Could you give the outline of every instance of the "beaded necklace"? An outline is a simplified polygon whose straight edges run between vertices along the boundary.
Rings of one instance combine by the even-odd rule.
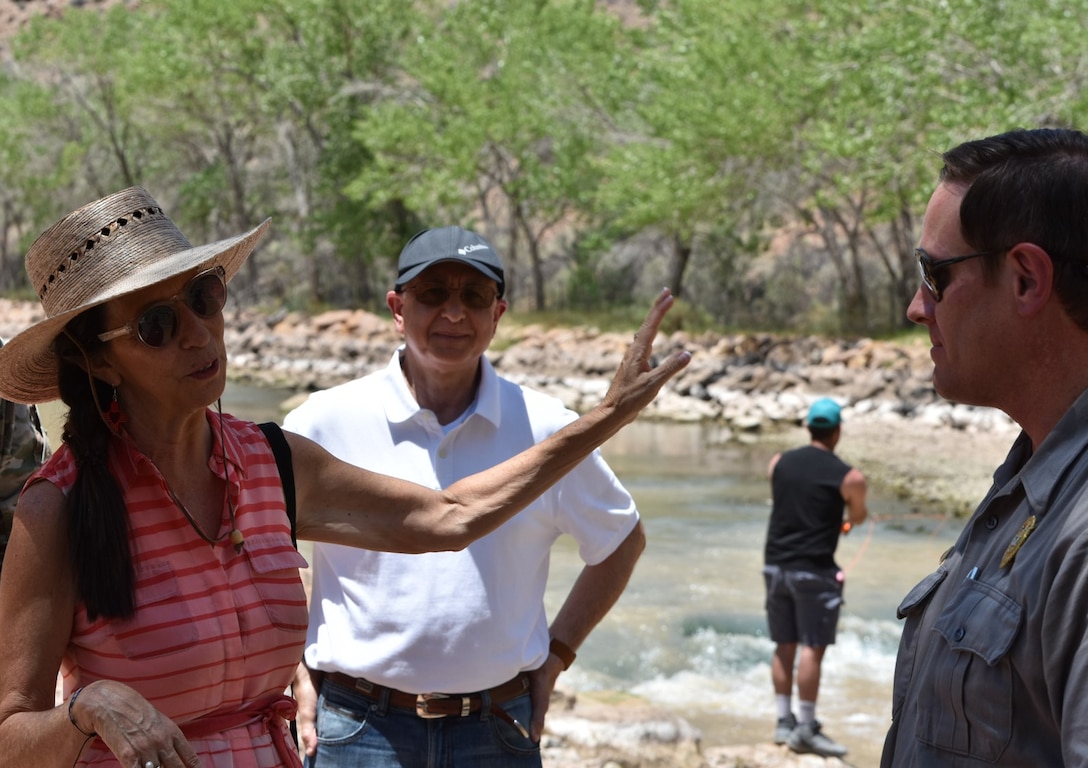
[[[230,520],[230,540],[234,546],[236,553],[241,553],[244,547],[244,535],[237,527],[235,519],[235,511],[230,493],[229,472],[229,464],[226,459],[225,452],[225,444],[221,400],[216,400],[220,440],[224,473],[224,499],[227,506]],[[168,494],[200,537],[213,546],[224,539],[228,535],[225,533],[213,539],[205,533],[185,506],[171,488],[167,485]]]
[[[241,553],[244,547],[244,535],[237,527],[235,517],[235,511],[230,492],[229,471],[229,463],[226,458],[225,451],[226,447],[224,433],[221,400],[216,401],[218,419],[219,435],[224,473],[224,500],[227,507],[230,521],[229,537],[237,553]],[[210,545],[215,546],[229,534],[225,533],[213,539],[200,526],[184,504],[166,482],[166,491],[176,506],[183,514],[197,534]]]
[[[122,428],[126,418],[119,408],[116,389],[114,389],[112,401],[108,409],[103,409],[100,403],[89,357],[77,338],[66,329],[62,331],[79,350],[85,361],[84,370],[87,375],[90,391],[97,411],[111,433],[135,447]],[[235,548],[236,553],[241,553],[244,547],[244,535],[236,526],[235,511],[230,494],[229,467],[225,453],[225,444],[221,398],[216,401],[225,488],[224,496],[230,519],[230,539]],[[200,537],[214,547],[226,534],[213,539],[202,530],[188,510],[167,483],[166,488],[170,497]]]

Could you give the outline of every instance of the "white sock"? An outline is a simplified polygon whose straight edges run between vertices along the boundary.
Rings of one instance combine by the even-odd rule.
[[[815,721],[816,702],[800,701],[799,704],[799,723],[809,723]]]
[[[777,715],[779,719],[786,718],[792,714],[792,709],[791,696],[789,695],[776,694],[776,703]]]

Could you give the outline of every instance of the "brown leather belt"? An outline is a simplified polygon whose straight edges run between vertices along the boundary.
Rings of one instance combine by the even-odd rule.
[[[507,682],[486,691],[463,694],[424,693],[412,694],[380,685],[362,678],[355,678],[339,672],[328,672],[324,674],[324,681],[330,681],[341,687],[355,692],[372,701],[379,701],[387,692],[389,705],[396,708],[413,710],[417,716],[426,719],[449,717],[464,717],[482,710],[485,692],[490,700],[492,714],[502,718],[516,728],[526,738],[530,738],[527,729],[498,705],[517,697],[529,690],[529,677],[523,672]]]

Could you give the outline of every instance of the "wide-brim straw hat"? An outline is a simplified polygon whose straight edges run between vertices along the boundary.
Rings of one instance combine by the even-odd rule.
[[[146,190],[135,186],[85,205],[54,224],[36,239],[25,256],[26,272],[47,316],[0,346],[0,396],[19,403],[38,403],[58,399],[58,363],[53,346],[55,338],[74,317],[93,307],[159,283],[198,268],[223,267],[227,282],[234,276],[268,229],[269,218],[245,234],[194,248]]]

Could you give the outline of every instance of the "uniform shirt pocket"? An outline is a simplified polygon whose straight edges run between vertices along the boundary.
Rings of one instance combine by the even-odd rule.
[[[1007,656],[1022,623],[1023,608],[1006,594],[988,584],[968,579],[958,589],[934,624],[934,630],[944,641],[944,646],[938,641],[934,649],[935,657],[928,666],[928,694],[923,697],[935,705],[919,708],[919,739],[940,749],[990,762],[998,762],[1011,737],[1013,708],[1012,693],[1012,666]]]
[[[953,597],[935,625],[935,630],[943,636],[950,647],[956,651],[968,651],[983,659],[991,667],[1007,653],[1015,638],[1021,624],[1022,610],[1018,604],[1002,592],[987,584],[974,580],[966,580],[963,587]]]
[[[903,599],[897,609],[897,618],[904,619],[910,616],[926,603],[937,587],[943,582],[947,575],[947,571],[943,566],[927,576],[913,588]]]
[[[897,619],[907,619],[903,629],[895,668],[892,707],[893,720],[899,719],[915,668],[920,623],[925,607],[936,590],[947,577],[947,571],[943,565],[912,588],[897,607]]]

